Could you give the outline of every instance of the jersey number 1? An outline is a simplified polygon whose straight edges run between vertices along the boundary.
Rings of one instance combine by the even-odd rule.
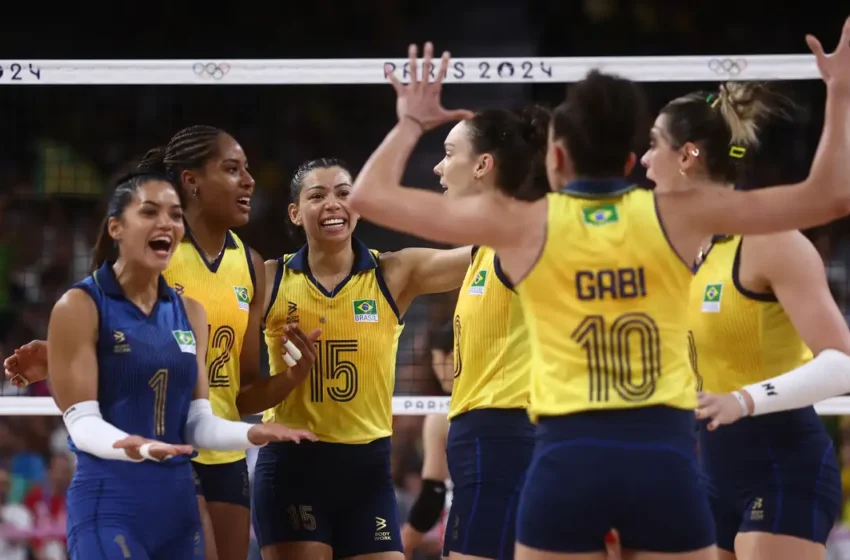
[[[586,351],[589,379],[589,401],[604,402],[609,401],[609,389],[611,385],[622,400],[630,402],[640,402],[649,399],[655,391],[657,379],[661,375],[660,336],[658,326],[649,315],[642,313],[627,313],[616,318],[611,325],[607,324],[604,317],[600,315],[586,316],[570,336]],[[632,364],[641,364],[640,371],[632,371]],[[637,376],[637,384],[633,378]]]
[[[359,385],[358,369],[353,362],[345,358],[344,354],[355,353],[359,350],[357,340],[320,340],[315,343],[317,350],[316,360],[310,372],[310,402],[323,402],[325,394],[332,400],[338,402],[348,402],[354,399],[358,391]],[[325,387],[325,380],[338,381],[333,386]]]
[[[165,434],[166,397],[167,393],[168,373],[168,369],[160,369],[153,375],[149,381],[149,386],[154,390],[154,431],[156,436],[161,436]]]

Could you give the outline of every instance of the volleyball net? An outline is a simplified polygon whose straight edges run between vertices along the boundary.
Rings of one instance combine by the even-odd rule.
[[[0,267],[5,266],[9,282],[0,288],[0,348],[5,354],[32,338],[44,337],[50,307],[69,285],[87,274],[89,254],[112,179],[127,171],[149,148],[164,144],[180,127],[208,123],[231,132],[245,149],[256,181],[251,223],[241,235],[268,259],[294,250],[285,225],[289,178],[299,162],[321,156],[340,156],[352,163],[363,162],[394,122],[393,95],[384,70],[388,64],[404,82],[410,77],[407,59],[342,59],[242,60],[209,59],[205,60],[0,60],[0,125],[3,129],[0,174],[5,180],[0,219]],[[812,108],[796,134],[780,131],[776,145],[782,154],[764,168],[781,180],[806,172],[819,136],[824,92],[812,55],[715,55],[671,57],[494,57],[453,59],[445,78],[447,107],[518,106],[533,102],[553,106],[563,100],[565,85],[583,78],[591,68],[644,82],[654,109],[680,95],[699,89],[714,89],[720,81],[780,80],[801,104]],[[436,334],[450,320],[456,294],[423,297],[411,306],[399,350],[394,415],[418,415],[446,412],[449,398],[438,395],[431,354]],[[45,391],[19,395],[7,384],[0,388],[0,416],[58,415],[58,409]],[[438,186],[431,169],[442,157],[442,135],[426,137],[411,159],[408,184]],[[362,224],[357,233],[375,249],[394,250],[423,242]],[[837,256],[825,256],[836,297],[841,303],[850,291],[849,264]],[[850,414],[850,397],[820,402],[818,412],[824,415]],[[829,227],[814,235],[832,236]]]

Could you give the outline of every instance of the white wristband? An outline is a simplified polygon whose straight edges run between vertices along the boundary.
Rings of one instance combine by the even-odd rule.
[[[740,391],[735,391],[732,393],[738,401],[741,407],[742,411],[742,417],[746,417],[750,415],[749,409],[747,405],[746,401],[743,395]]]

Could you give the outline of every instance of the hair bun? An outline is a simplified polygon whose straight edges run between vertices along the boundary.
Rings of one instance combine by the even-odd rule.
[[[136,167],[135,174],[149,174],[166,176],[167,172],[167,168],[165,162],[165,148],[161,147],[157,147],[148,151]]]

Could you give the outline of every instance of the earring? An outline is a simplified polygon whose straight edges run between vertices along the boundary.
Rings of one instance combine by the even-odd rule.
[[[682,176],[686,176],[686,171],[685,173],[684,169],[680,168],[679,171],[680,175]]]
[[[691,155],[695,157],[699,157],[700,152],[699,149],[694,149],[691,151]]]
[[[198,189],[196,186],[194,189],[193,187],[192,194],[193,198],[197,198],[198,190]]]

